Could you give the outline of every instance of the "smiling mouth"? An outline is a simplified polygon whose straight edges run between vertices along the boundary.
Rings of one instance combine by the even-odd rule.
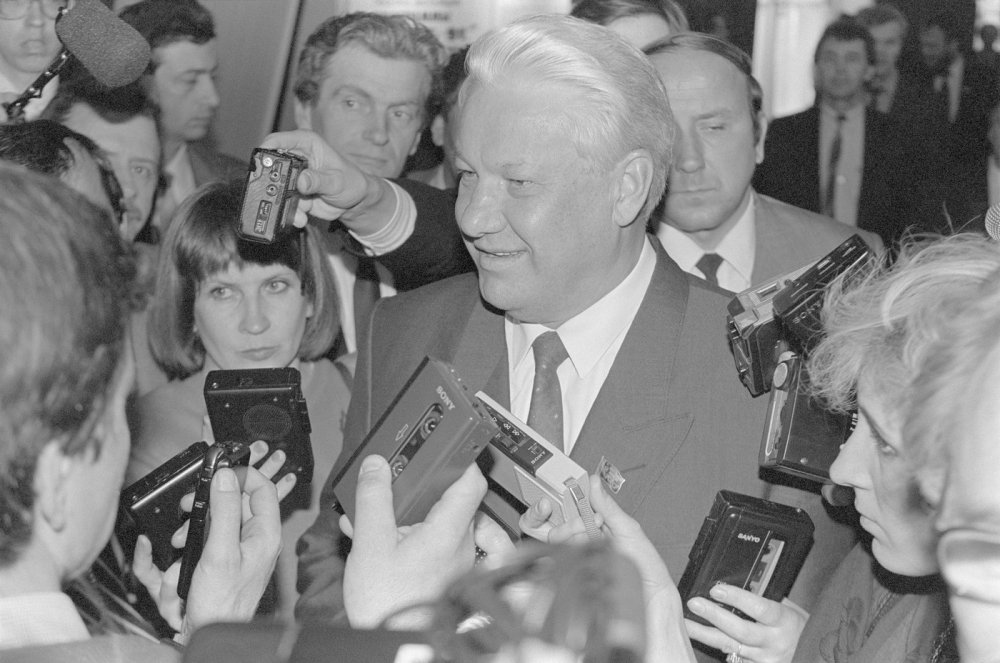
[[[510,251],[498,250],[491,250],[475,247],[478,253],[482,256],[488,258],[493,258],[502,259],[515,257],[523,254],[523,250],[514,250]]]

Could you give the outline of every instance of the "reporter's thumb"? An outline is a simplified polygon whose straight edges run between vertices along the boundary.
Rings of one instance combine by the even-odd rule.
[[[389,493],[391,502],[391,484],[392,480],[391,473],[387,460],[380,455],[372,454],[363,459],[360,465],[356,490],[356,498],[359,508],[363,509],[370,504],[367,500],[376,499],[380,501],[385,497],[385,492]]]
[[[318,179],[313,173],[313,171],[307,169],[301,172],[297,181],[297,187],[301,195],[308,195],[316,193],[319,184]]]
[[[215,539],[221,539],[225,542],[230,536],[239,541],[239,532],[242,521],[242,490],[235,472],[229,468],[219,468],[215,473],[212,480],[210,506],[212,518],[208,536],[210,542]]]

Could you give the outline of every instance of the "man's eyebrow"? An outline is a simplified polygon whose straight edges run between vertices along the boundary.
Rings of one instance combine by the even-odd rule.
[[[219,70],[218,66],[210,68],[198,67],[193,67],[186,69],[181,70],[178,75],[203,74],[208,74],[214,76]]]
[[[716,119],[729,119],[737,115],[732,108],[719,108],[717,109],[712,109],[699,114],[695,116],[695,120]]]
[[[371,95],[363,89],[353,84],[343,84],[338,86],[332,90],[332,96],[336,96],[345,93],[353,93],[370,99]]]

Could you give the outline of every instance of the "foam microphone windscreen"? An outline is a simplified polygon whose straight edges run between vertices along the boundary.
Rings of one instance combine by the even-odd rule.
[[[67,50],[101,83],[110,88],[122,87],[135,81],[147,68],[150,58],[150,47],[141,34],[117,16],[98,0],[76,0],[75,5],[58,20],[55,27],[56,34]]]
[[[1000,241],[1000,204],[996,204],[989,208],[985,216],[985,227],[986,231],[992,239]]]

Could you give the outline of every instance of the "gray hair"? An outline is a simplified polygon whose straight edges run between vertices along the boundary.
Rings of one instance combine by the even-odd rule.
[[[863,381],[884,397],[884,406],[905,416],[914,397],[918,373],[930,355],[951,332],[946,323],[956,314],[957,302],[967,301],[1000,266],[1000,250],[996,243],[976,234],[964,233],[946,238],[904,241],[898,258],[892,266],[874,266],[864,275],[855,279],[839,279],[828,291],[823,313],[825,337],[811,355],[808,367],[814,391],[836,410],[847,411],[855,406],[855,387]]]
[[[503,86],[513,74],[529,74],[539,85],[550,84],[573,89],[581,100],[553,121],[561,121],[572,136],[581,154],[592,161],[597,168],[608,167],[631,150],[644,149],[650,153],[653,161],[653,175],[649,195],[637,220],[644,223],[661,197],[672,162],[675,127],[665,89],[656,71],[639,50],[601,26],[568,16],[540,15],[520,20],[485,35],[473,44],[467,58],[468,77],[459,94],[459,105],[463,104],[474,86]]]

